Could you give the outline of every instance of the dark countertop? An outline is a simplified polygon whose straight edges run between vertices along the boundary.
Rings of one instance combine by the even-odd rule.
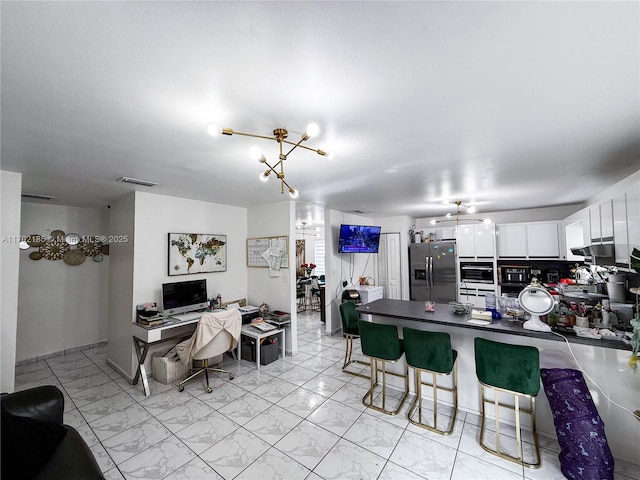
[[[466,321],[470,319],[470,314],[466,315],[454,314],[448,304],[436,304],[436,312],[424,312],[424,302],[386,299],[381,299],[359,306],[356,310],[361,313],[393,318],[465,328],[544,339],[555,341],[564,341],[564,337],[571,343],[623,350],[631,350],[631,346],[625,344],[619,340],[595,339],[580,337],[573,335],[559,336],[558,334],[526,330],[522,326],[522,322],[512,322],[508,319],[494,320],[492,324],[482,325],[473,324]]]

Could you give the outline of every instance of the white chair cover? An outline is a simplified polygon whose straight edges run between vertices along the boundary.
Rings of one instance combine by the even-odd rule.
[[[239,340],[242,323],[242,319],[241,315],[237,309],[230,309],[226,310],[217,310],[213,312],[207,312],[202,315],[199,321],[196,329],[192,337],[176,345],[176,350],[182,362],[186,365],[190,367],[193,359],[202,359],[215,357],[235,348]]]

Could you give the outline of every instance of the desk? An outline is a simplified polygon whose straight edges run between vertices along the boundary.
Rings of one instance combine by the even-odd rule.
[[[239,361],[241,358],[241,351],[242,335],[246,336],[256,340],[256,359],[257,369],[260,370],[260,340],[280,333],[281,339],[282,358],[285,358],[285,354],[286,336],[284,328],[276,328],[276,329],[264,332],[257,329],[249,324],[242,326],[240,338],[237,347],[237,357]]]
[[[132,331],[133,341],[138,361],[138,366],[132,384],[136,385],[140,377],[142,378],[144,392],[146,396],[150,395],[150,391],[144,363],[146,359],[150,346],[174,340],[176,344],[190,337],[194,333],[200,318],[180,322],[169,318],[161,325],[150,327],[145,327],[135,323],[132,324]]]

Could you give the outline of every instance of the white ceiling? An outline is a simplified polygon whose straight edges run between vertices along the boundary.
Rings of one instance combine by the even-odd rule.
[[[287,127],[294,142],[311,120],[322,126],[321,136],[307,144],[334,151],[333,161],[303,150],[293,152],[286,163],[286,180],[301,193],[298,201],[345,211],[361,211],[371,217],[403,215],[426,218],[452,210],[441,203],[444,198],[477,201],[478,213],[580,203],[640,168],[640,2],[17,2],[1,1],[1,168],[23,173],[23,192],[54,195],[56,204],[104,206],[135,187],[114,181],[124,175],[158,182],[161,186],[139,190],[234,205],[247,206],[284,200],[275,181],[258,182],[261,165],[246,154],[256,141],[240,136],[212,138],[205,132],[210,121],[237,130],[270,135],[274,128]],[[270,161],[277,155],[276,142],[257,141]]]

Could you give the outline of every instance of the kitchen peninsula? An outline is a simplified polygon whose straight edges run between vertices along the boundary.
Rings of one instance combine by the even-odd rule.
[[[624,343],[618,339],[595,339],[573,335],[561,336],[557,334],[526,330],[522,326],[522,322],[509,320],[505,318],[501,320],[494,320],[491,324],[483,325],[468,322],[470,314],[462,315],[453,313],[448,304],[436,304],[436,312],[426,312],[424,308],[424,302],[385,299],[376,301],[356,308],[361,314],[365,314],[406,320],[414,322],[431,323],[444,326],[473,329],[488,332],[537,338],[554,341],[566,341],[573,343],[631,351],[631,346]],[[504,338],[500,341],[509,343],[508,339]],[[412,328],[421,328],[413,323]]]
[[[558,334],[524,330],[520,322],[512,323],[507,320],[495,321],[484,326],[467,322],[469,315],[455,315],[448,304],[437,304],[435,312],[424,312],[424,302],[383,299],[359,306],[357,310],[363,315],[370,315],[373,322],[397,325],[400,330],[405,327],[450,333],[452,346],[458,353],[458,380],[459,410],[479,414],[480,396],[478,383],[475,372],[474,349],[474,337],[481,337],[506,343],[535,346],[540,350],[541,368],[577,368],[583,371],[597,408],[605,424],[609,445],[615,457],[636,463],[640,442],[640,425],[633,415],[609,402],[593,383],[594,382],[615,402],[632,411],[639,408],[640,375],[635,375],[628,366],[630,348],[621,341],[583,338],[575,336],[566,336],[568,343]],[[537,424],[539,433],[553,439],[556,435],[551,411],[543,389],[537,397]],[[402,367],[402,359],[391,368],[398,372]]]

